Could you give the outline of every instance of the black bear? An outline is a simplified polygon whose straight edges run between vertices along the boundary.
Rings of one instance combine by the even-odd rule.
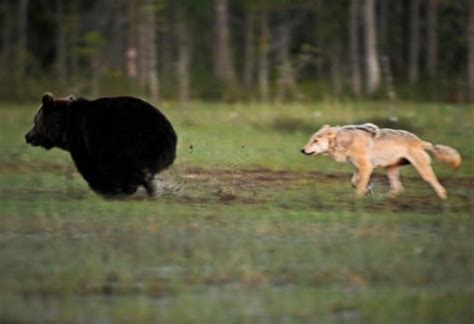
[[[78,170],[95,192],[104,195],[129,195],[135,193],[139,186],[143,186],[150,196],[155,193],[154,176],[171,165],[175,161],[177,136],[170,122],[160,111],[149,103],[135,97],[107,97],[91,100],[80,98],[55,99],[51,93],[45,93],[42,98],[42,103],[34,119],[34,126],[25,136],[26,142],[34,146],[40,146],[46,149],[58,147],[69,152]]]

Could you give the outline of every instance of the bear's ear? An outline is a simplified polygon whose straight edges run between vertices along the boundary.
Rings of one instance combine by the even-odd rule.
[[[76,100],[76,97],[74,95],[70,95],[66,98],[68,102],[70,102]]]
[[[53,94],[49,92],[45,92],[42,97],[42,101],[43,105],[47,105],[53,103],[55,99]]]

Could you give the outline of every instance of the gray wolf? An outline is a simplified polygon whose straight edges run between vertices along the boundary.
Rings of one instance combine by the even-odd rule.
[[[57,147],[69,152],[78,170],[94,191],[105,196],[128,195],[135,193],[139,186],[143,186],[150,196],[155,193],[154,176],[171,165],[175,159],[177,140],[176,134],[170,122],[158,109],[141,99],[130,97],[107,97],[91,100],[71,97],[64,99],[56,99],[50,92],[42,96],[42,102],[34,118],[34,126],[25,136],[26,142],[34,146],[40,146],[46,149]]]
[[[361,196],[366,193],[372,171],[378,167],[384,168],[388,177],[391,189],[390,193],[394,196],[402,192],[404,188],[400,180],[400,166],[412,164],[424,180],[431,185],[441,199],[447,199],[446,189],[440,184],[431,166],[431,159],[428,152],[441,161],[448,163],[455,169],[459,168],[461,161],[461,155],[452,147],[430,143],[422,140],[415,135],[405,130],[382,128],[370,123],[360,125],[333,126],[325,125],[311,136],[308,142],[301,150],[304,155],[311,156],[322,154],[330,156],[339,162],[346,162],[352,164],[356,169],[350,183],[356,188],[357,195]]]

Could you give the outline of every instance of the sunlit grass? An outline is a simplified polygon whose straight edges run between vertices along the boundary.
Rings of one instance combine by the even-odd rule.
[[[117,322],[143,323],[153,321],[185,323],[327,322],[336,321],[375,322],[470,322],[474,316],[472,279],[474,240],[470,237],[473,230],[473,107],[403,103],[398,106],[401,127],[410,129],[424,139],[456,147],[464,157],[463,167],[456,173],[435,161],[434,167],[447,187],[450,197],[446,203],[440,202],[430,187],[408,168],[404,173],[407,190],[398,200],[391,200],[384,195],[388,188],[384,178],[377,174],[375,195],[356,201],[349,183],[351,168],[322,157],[309,159],[298,152],[311,132],[325,123],[349,123],[365,121],[387,121],[384,103],[327,102],[286,105],[194,103],[185,106],[167,103],[161,106],[174,124],[179,136],[178,158],[174,167],[161,177],[175,189],[155,199],[148,199],[142,194],[127,199],[106,200],[92,193],[75,169],[68,154],[57,150],[46,151],[25,145],[23,136],[31,125],[35,105],[0,105],[0,267],[0,321]]]

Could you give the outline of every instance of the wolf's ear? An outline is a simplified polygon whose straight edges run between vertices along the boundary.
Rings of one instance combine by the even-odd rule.
[[[42,101],[43,105],[47,105],[53,103],[55,99],[53,94],[49,92],[45,92],[42,97]]]
[[[318,131],[319,132],[324,132],[328,130],[328,128],[329,130],[331,126],[328,124],[326,124],[322,126]]]
[[[338,132],[340,129],[340,127],[339,126],[335,126],[333,127],[329,127],[327,128],[325,133],[327,134],[326,136],[331,139],[336,137]]]

